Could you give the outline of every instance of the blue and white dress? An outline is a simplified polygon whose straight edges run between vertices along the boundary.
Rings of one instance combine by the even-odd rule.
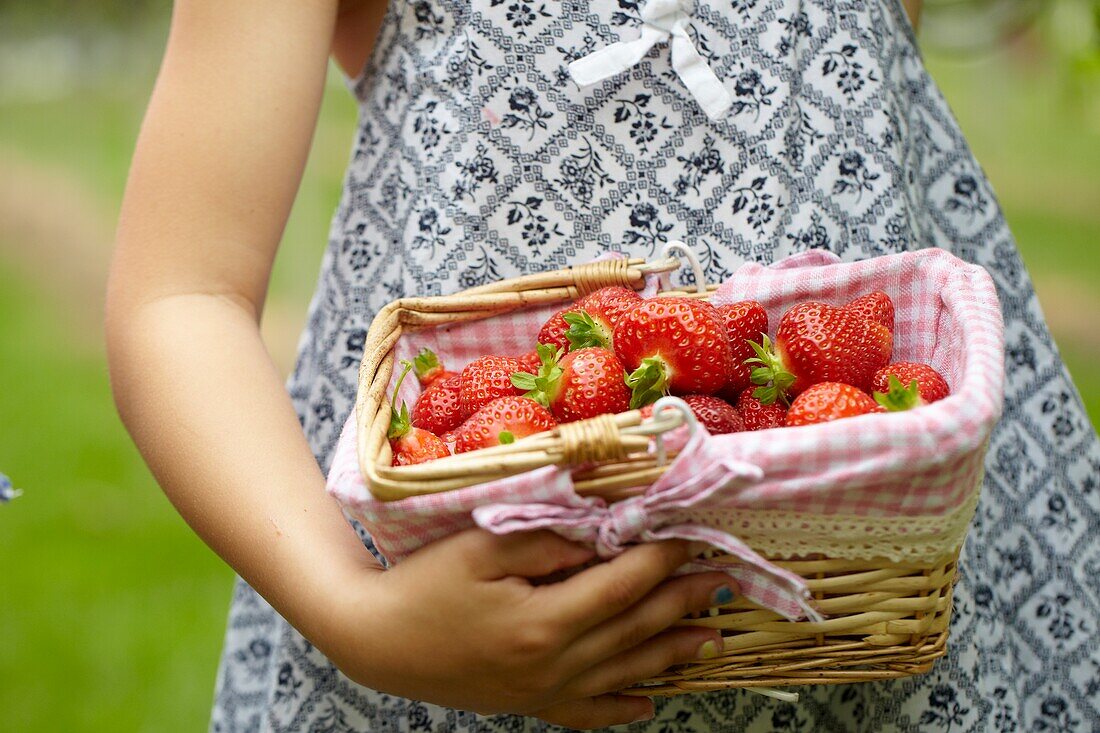
[[[806,688],[797,706],[736,690],[659,701],[656,721],[634,726],[638,731],[1100,731],[1100,444],[1048,331],[1030,281],[990,187],[924,66],[898,0],[393,0],[372,60],[351,86],[361,107],[358,132],[295,373],[288,384],[304,429],[323,469],[352,405],[366,330],[376,309],[401,295],[441,295],[489,281],[591,259],[607,250],[651,257],[670,239],[685,240],[701,254],[710,281],[720,281],[745,260],[770,262],[810,247],[828,248],[847,260],[936,245],[989,269],[998,285],[1008,334],[1006,414],[991,443],[981,503],[965,551],[947,655],[928,675],[891,682]],[[510,717],[486,718],[381,694],[352,684],[244,583],[237,582],[211,726],[214,731],[552,731],[538,720]]]

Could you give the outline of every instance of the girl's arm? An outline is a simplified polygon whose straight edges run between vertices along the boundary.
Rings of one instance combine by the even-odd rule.
[[[686,612],[704,608],[727,578],[712,574],[665,580],[690,554],[682,543],[642,546],[560,583],[541,585],[526,580],[586,562],[592,553],[545,532],[500,539],[475,529],[427,546],[391,571],[381,572],[330,499],[283,385],[262,344],[258,327],[273,258],[300,180],[314,128],[338,11],[337,0],[177,0],[165,58],[137,145],[122,210],[109,286],[106,327],[112,383],[120,413],[165,493],[195,531],[286,618],[355,681],[390,693],[482,712],[523,712],[575,727],[618,724],[649,713],[649,701],[607,694],[698,654],[715,631],[667,628]]]

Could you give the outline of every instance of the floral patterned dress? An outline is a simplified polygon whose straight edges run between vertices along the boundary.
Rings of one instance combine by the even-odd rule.
[[[795,706],[739,690],[661,700],[656,720],[632,731],[1100,731],[1100,445],[1044,321],[1030,281],[992,191],[922,62],[898,0],[703,0],[671,6],[662,0],[392,0],[372,61],[351,86],[361,108],[359,127],[290,392],[322,469],[352,406],[366,330],[376,309],[400,295],[440,295],[489,281],[588,260],[609,249],[648,258],[670,239],[684,239],[700,253],[710,281],[719,281],[745,260],[769,262],[811,247],[828,248],[847,260],[936,245],[989,269],[998,286],[1007,328],[1006,414],[990,445],[981,502],[964,555],[947,657],[925,676],[881,683],[807,688]],[[385,695],[352,684],[244,583],[238,581],[218,681],[212,731],[552,731],[539,721],[508,716],[487,718]],[[576,63],[621,41],[618,67],[580,87]],[[648,33],[649,48],[628,45]]]

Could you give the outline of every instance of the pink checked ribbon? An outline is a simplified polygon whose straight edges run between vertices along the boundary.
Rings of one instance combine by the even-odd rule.
[[[685,511],[721,507],[728,495],[763,479],[763,470],[745,461],[708,455],[706,430],[698,427],[669,469],[646,493],[609,505],[598,497],[581,497],[572,491],[556,493],[552,503],[494,504],[473,509],[473,517],[478,526],[496,534],[547,529],[573,541],[593,546],[601,558],[608,559],[620,555],[629,544],[674,539],[703,542],[736,558],[741,562],[728,564],[698,559],[684,566],[680,572],[721,570],[738,582],[742,596],[791,620],[805,617],[817,622],[824,619],[811,604],[809,591],[801,577],[769,562],[732,534],[695,523],[680,521]]]

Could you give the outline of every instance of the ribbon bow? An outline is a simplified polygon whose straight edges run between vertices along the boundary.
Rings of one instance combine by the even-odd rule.
[[[631,41],[620,41],[598,50],[569,64],[568,68],[575,82],[582,87],[600,82],[625,71],[639,62],[657,43],[669,41],[672,67],[709,117],[714,120],[720,119],[731,106],[733,98],[699,53],[687,32],[690,17],[684,10],[680,0],[649,0],[641,11],[642,24],[640,37]]]
[[[646,493],[609,505],[598,497],[583,498],[571,491],[555,496],[554,503],[496,504],[474,508],[473,518],[479,526],[496,534],[549,529],[568,539],[594,546],[600,557],[606,559],[619,555],[630,543],[680,539],[705,543],[738,558],[739,563],[727,564],[698,559],[684,567],[683,571],[720,570],[738,581],[742,596],[791,620],[806,617],[817,622],[824,619],[809,602],[810,594],[802,578],[769,562],[736,537],[716,529],[678,519],[686,510],[720,506],[723,492],[736,491],[763,479],[763,471],[753,464],[733,459],[712,459],[700,465],[704,430],[698,430],[670,468]]]

